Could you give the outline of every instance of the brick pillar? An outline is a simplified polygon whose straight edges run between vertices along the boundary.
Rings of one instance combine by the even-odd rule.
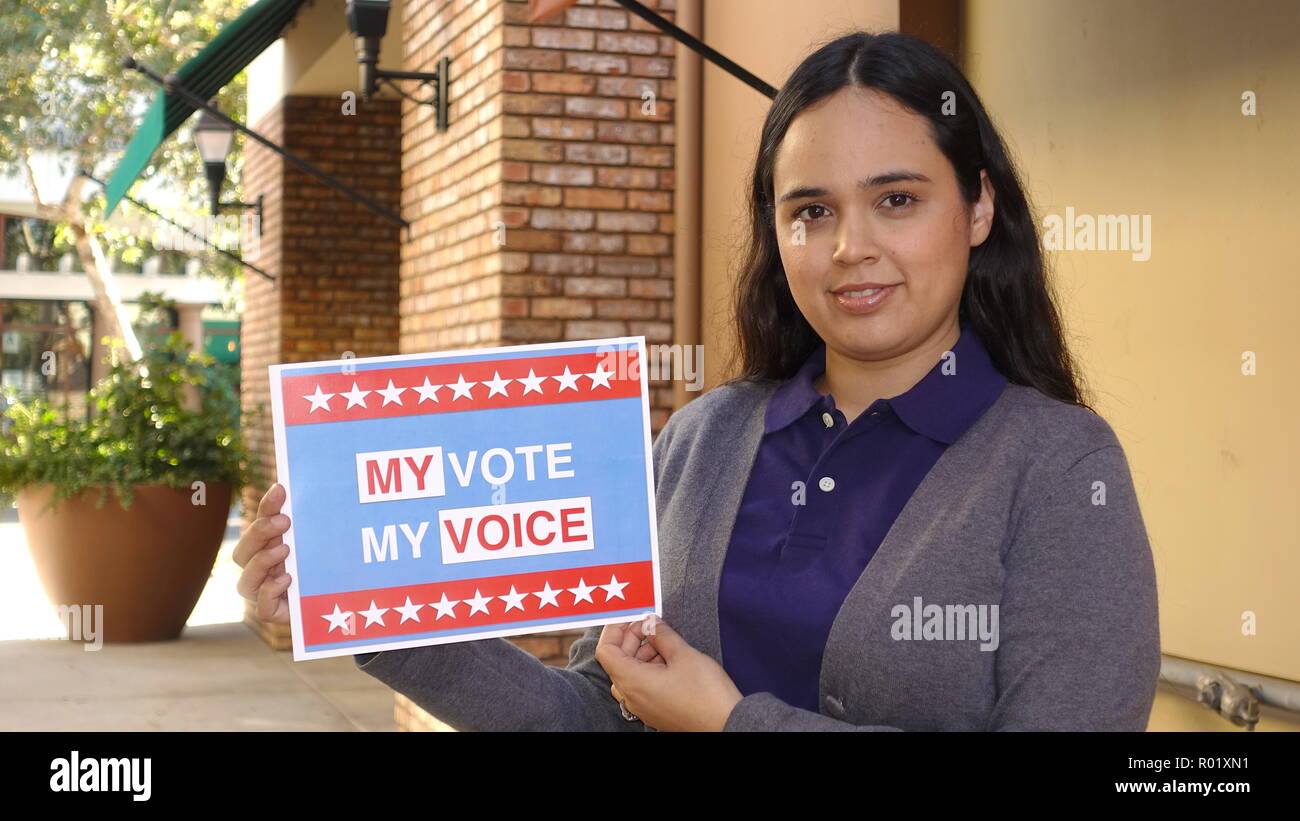
[[[267,365],[338,358],[348,351],[359,357],[398,353],[399,226],[373,213],[365,206],[301,170],[276,153],[251,140],[246,143],[244,173],[245,200],[264,195],[263,234],[250,261],[278,278],[273,283],[252,272],[246,273],[242,338],[242,396],[245,407],[264,406],[260,423],[246,434],[263,470],[267,484],[245,491],[245,511],[255,514],[257,502],[276,477]],[[401,141],[399,113],[395,101],[377,100],[356,107],[355,115],[344,115],[339,97],[286,97],[252,128],[396,212],[399,203]],[[246,604],[245,621],[277,650],[292,647],[288,625],[264,624],[255,618],[251,602]]]
[[[430,108],[403,102],[402,206],[413,237],[402,249],[401,348],[408,352],[644,334],[648,344],[673,342],[673,118],[675,41],[610,0],[589,0],[529,26],[524,0],[412,0],[404,4],[405,71],[433,71],[440,56],[451,57],[450,130],[437,132]],[[652,426],[658,431],[674,407],[668,382],[652,382]],[[672,19],[673,0],[650,0],[645,4]]]
[[[404,71],[434,71],[439,57],[451,57],[449,130],[438,132],[431,108],[403,101],[402,210],[413,229],[401,252],[401,351],[409,352],[644,335],[648,345],[673,342],[674,40],[610,0],[590,0],[529,25],[525,0],[408,0],[403,4]],[[549,664],[563,666],[578,631],[558,631],[510,639]],[[399,695],[395,714],[400,730],[446,729],[445,725]],[[651,427],[659,431],[674,407],[670,382],[652,380]],[[671,21],[675,0],[645,0]]]

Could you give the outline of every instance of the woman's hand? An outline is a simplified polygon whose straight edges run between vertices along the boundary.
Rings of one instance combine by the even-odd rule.
[[[721,731],[732,710],[742,695],[723,668],[709,656],[691,647],[679,634],[660,619],[650,615],[652,626],[643,633],[641,622],[605,625],[594,655],[612,679],[611,694],[646,725],[662,731]]]
[[[244,569],[237,583],[237,590],[245,598],[256,603],[256,616],[264,622],[289,623],[289,607],[287,593],[292,578],[285,570],[285,560],[289,554],[289,546],[283,543],[282,534],[289,529],[289,517],[279,513],[287,495],[282,485],[276,483],[266,492],[259,505],[258,516],[242,535],[233,553],[233,560]]]

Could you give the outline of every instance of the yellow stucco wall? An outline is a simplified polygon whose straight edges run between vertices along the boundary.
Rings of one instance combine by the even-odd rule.
[[[709,389],[732,374],[723,372],[734,342],[730,310],[742,239],[747,229],[745,205],[746,189],[764,120],[772,100],[706,60],[703,75],[700,216],[701,342],[704,346],[704,389]],[[774,87],[780,87],[792,70],[821,43],[855,29],[895,30],[899,24],[897,0],[800,0],[796,11],[787,0],[706,0],[703,5],[703,41]]]
[[[1295,247],[1300,178],[1296,136],[1300,131],[1300,51],[1289,42],[1300,29],[1300,3],[1127,0],[969,0],[963,10],[964,67],[1021,165],[1031,202],[1039,215],[1134,215],[1150,219],[1149,258],[1140,249],[1049,252],[1071,346],[1081,363],[1096,407],[1114,427],[1128,454],[1153,547],[1158,574],[1164,651],[1186,658],[1300,682],[1300,538],[1297,534],[1297,366],[1292,352],[1300,348],[1300,254]],[[768,99],[707,63],[704,72],[701,202],[701,326],[707,389],[720,381],[732,340],[727,312],[744,225],[744,189]],[[776,86],[816,43],[847,28],[896,29],[897,3],[809,0],[793,16],[782,0],[706,0],[702,39]],[[1161,688],[1150,724],[1152,730],[1239,730],[1199,705]],[[1266,714],[1258,729],[1300,729],[1299,725]],[[1258,115],[1244,117],[1242,94],[1254,92]],[[1255,355],[1256,376],[1242,374],[1243,353]],[[1255,635],[1242,635],[1245,613],[1254,613]]]
[[[963,31],[968,75],[1022,163],[1031,197],[1041,214],[1150,214],[1150,258],[1143,262],[1122,251],[1063,251],[1052,255],[1073,343],[1095,389],[1096,407],[1113,425],[1129,456],[1158,567],[1163,650],[1177,656],[1300,681],[1300,536],[1297,529],[1298,380],[1295,353],[1300,347],[1300,257],[1295,246],[1300,187],[1296,134],[1300,134],[1300,53],[1293,41],[1300,24],[1300,2],[1074,2],[1070,0],[970,0]],[[1152,717],[1151,729],[1237,729],[1196,705],[1163,692]],[[1245,91],[1255,94],[1258,115],[1242,115]],[[1257,375],[1242,375],[1242,356],[1255,354]],[[1246,610],[1255,613],[1256,635],[1242,635]],[[1259,728],[1300,729],[1271,720]]]

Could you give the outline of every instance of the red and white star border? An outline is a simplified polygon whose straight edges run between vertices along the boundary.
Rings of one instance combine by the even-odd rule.
[[[301,597],[305,645],[314,650],[331,643],[391,639],[469,628],[506,627],[514,623],[559,618],[579,621],[582,617],[635,609],[650,610],[654,608],[653,569],[650,560],[416,585]]]

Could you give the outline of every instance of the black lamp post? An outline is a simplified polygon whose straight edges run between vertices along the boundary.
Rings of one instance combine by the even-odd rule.
[[[348,28],[354,37],[356,59],[359,66],[360,89],[363,100],[369,101],[378,84],[377,69],[381,39],[386,33],[389,3],[381,0],[347,0],[345,7],[345,16]]]
[[[399,94],[415,103],[434,106],[437,130],[444,131],[448,128],[448,114],[450,59],[446,55],[437,61],[438,70],[432,73],[387,70],[378,68],[381,38],[386,34],[390,3],[386,0],[345,0],[345,17],[348,29],[354,38],[354,45],[359,71],[360,94],[363,100],[369,101],[381,81],[388,81]],[[432,95],[426,99],[418,99],[404,93],[394,84],[393,80],[414,80],[432,89]]]
[[[226,161],[233,142],[234,128],[203,110],[193,132],[195,142],[203,162],[209,186],[210,208],[213,215],[218,215],[223,207],[253,208],[257,214],[259,235],[261,230],[263,198],[260,194],[253,203],[233,201],[222,202],[220,198],[226,174]],[[208,103],[215,108],[215,100]]]

